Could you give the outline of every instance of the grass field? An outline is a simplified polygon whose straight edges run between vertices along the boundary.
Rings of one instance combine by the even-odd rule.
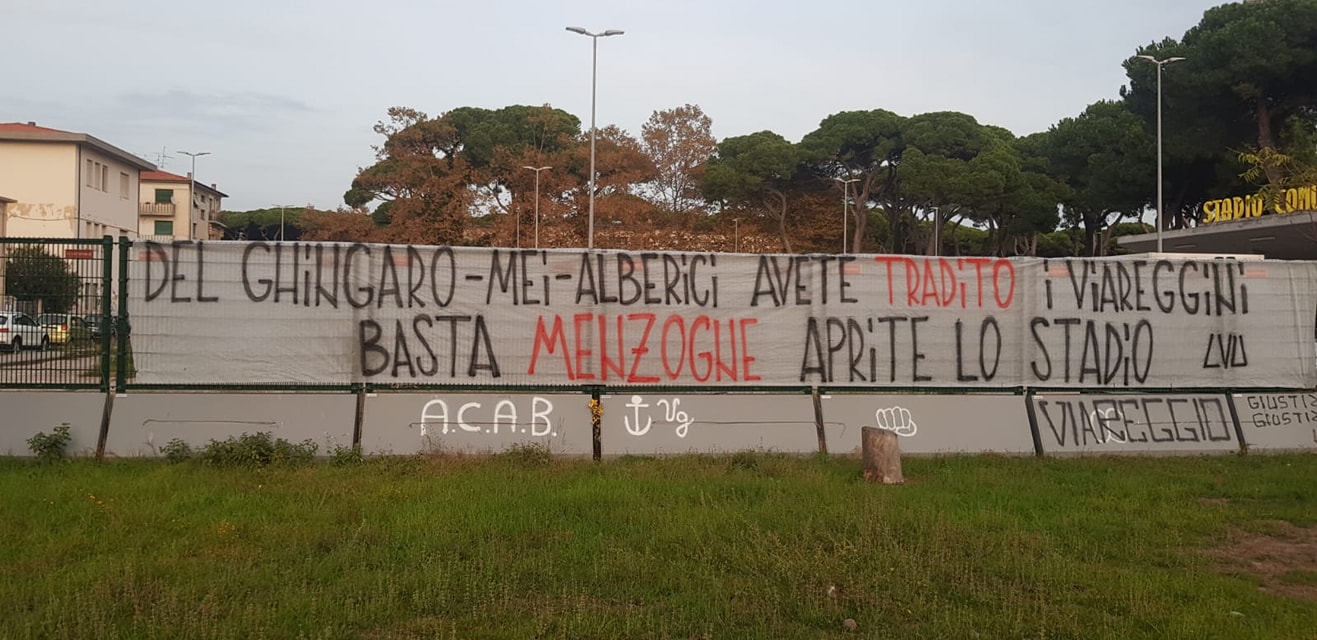
[[[796,458],[763,454],[604,461],[553,461],[522,451],[491,458],[438,457],[378,460],[359,465],[246,470],[147,461],[47,463],[0,459],[0,636],[7,638],[813,638],[1317,638],[1313,533],[1317,520],[1317,456],[1039,460],[1030,458],[960,457],[906,460],[904,487],[863,484],[857,460]],[[1248,554],[1256,548],[1276,570],[1255,576]]]

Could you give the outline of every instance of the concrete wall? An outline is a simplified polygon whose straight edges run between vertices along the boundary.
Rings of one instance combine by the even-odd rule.
[[[1152,394],[1049,394],[1033,396],[1033,407],[1043,450],[1050,454],[1116,453],[1148,453],[1171,454],[1239,451],[1241,447],[1229,408],[1229,400],[1224,395]]]
[[[586,395],[581,394],[413,393],[396,392],[371,394],[366,397],[362,441],[363,452],[369,454],[409,454],[444,451],[451,452],[497,452],[521,444],[543,444],[552,452],[571,455],[590,455],[592,451],[592,432]]]
[[[901,436],[900,445],[903,452],[923,454],[989,452],[1020,454],[1034,454],[1034,446],[1023,396],[1008,395],[938,395],[839,394],[822,397],[821,404],[827,425],[830,451],[858,453],[860,443],[859,426],[874,426],[892,430]]]
[[[267,432],[291,442],[314,441],[322,454],[331,451],[335,445],[352,446],[356,398],[346,394],[249,393],[245,394],[213,393],[132,393],[115,398],[107,443],[107,454],[123,457],[156,456],[160,447],[176,437],[197,448],[213,440],[222,440],[247,433]]]
[[[861,426],[878,426],[898,433],[903,452],[912,454],[997,453],[1026,455],[1035,452],[1035,437],[1045,455],[1233,453],[1242,450],[1317,450],[1317,392],[1220,395],[1216,394],[1042,394],[1031,397],[1009,395],[833,394],[819,397],[826,448],[832,454],[858,454]],[[368,455],[437,452],[499,452],[522,444],[540,444],[560,455],[589,456],[594,450],[588,393],[380,392],[363,397],[360,445]],[[602,456],[707,453],[760,450],[807,454],[821,449],[813,401],[809,394],[626,393],[602,395],[601,452]],[[312,440],[324,453],[353,443],[358,395],[343,393],[230,393],[136,392],[114,398],[105,453],[122,457],[153,456],[174,437],[197,447],[243,433],[267,432],[293,442]],[[0,455],[28,455],[27,437],[67,422],[72,429],[74,454],[88,455],[95,452],[105,396],[94,392],[42,391],[0,391]]]
[[[795,453],[818,452],[818,439],[812,401],[810,395],[728,394],[667,394],[638,392],[602,396],[603,412],[601,436],[604,455],[641,454],[676,454],[694,452],[721,452],[758,449]]]
[[[48,391],[0,391],[0,456],[31,456],[26,440],[39,432],[51,433],[54,428],[65,423],[69,424],[72,438],[69,448],[70,453],[76,455],[92,455],[96,450],[106,395],[95,392]]]
[[[77,144],[71,143],[5,142],[0,142],[0,193],[17,201],[7,207],[6,235],[10,237],[76,237],[78,213],[77,201],[80,172]]]
[[[1291,393],[1253,393],[1235,394],[1233,398],[1244,440],[1250,449],[1269,450],[1296,450],[1317,448],[1317,393],[1307,392]]]

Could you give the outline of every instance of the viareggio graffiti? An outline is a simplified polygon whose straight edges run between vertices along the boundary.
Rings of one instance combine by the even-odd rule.
[[[1317,263],[1122,258],[1069,260],[840,255],[733,255],[708,253],[533,250],[320,243],[147,243],[130,257],[130,302],[137,381],[144,384],[399,385],[606,385],[720,388],[824,385],[835,387],[1048,388],[1312,388],[1317,382],[1313,351],[1294,348],[1311,341],[1317,297]]]
[[[1238,448],[1227,399],[1217,395],[1146,395],[1034,396],[1033,401],[1038,427],[1044,450],[1056,452],[1077,451],[1136,451],[1140,450],[1189,451]]]

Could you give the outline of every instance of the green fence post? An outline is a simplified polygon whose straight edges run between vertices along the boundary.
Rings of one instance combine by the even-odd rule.
[[[110,376],[110,362],[111,340],[110,319],[112,311],[111,304],[111,296],[113,281],[113,256],[114,242],[112,236],[104,235],[101,242],[102,262],[100,321],[101,334],[100,338],[101,356],[99,365],[101,378],[100,389],[102,393],[109,393],[111,389]]]
[[[127,373],[128,351],[128,334],[130,327],[128,320],[127,301],[129,293],[128,288],[128,273],[129,253],[132,247],[131,239],[121,235],[119,245],[118,304],[118,311],[115,321],[117,338],[116,377],[116,389],[121,393],[125,391]]]

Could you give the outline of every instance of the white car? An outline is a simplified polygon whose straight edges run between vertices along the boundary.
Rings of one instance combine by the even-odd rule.
[[[36,322],[32,317],[24,313],[5,312],[0,314],[0,348],[5,348],[13,352],[17,352],[21,349],[32,349],[45,350],[50,342],[50,337],[47,330]]]

